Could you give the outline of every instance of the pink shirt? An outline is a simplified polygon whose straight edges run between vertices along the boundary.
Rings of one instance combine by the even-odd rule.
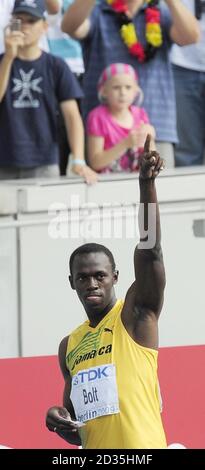
[[[120,125],[115,120],[109,111],[108,107],[105,105],[100,105],[92,110],[88,115],[87,124],[87,134],[90,135],[102,137],[104,138],[104,151],[112,147],[128,136],[131,130],[137,127],[142,123],[149,123],[148,115],[144,109],[134,106],[134,105],[129,108],[133,116],[133,124],[132,128],[125,128]],[[99,172],[112,172],[127,171],[129,172],[138,170],[138,160],[140,149],[136,152],[132,151],[125,154],[121,156],[116,160],[102,170],[99,170]]]

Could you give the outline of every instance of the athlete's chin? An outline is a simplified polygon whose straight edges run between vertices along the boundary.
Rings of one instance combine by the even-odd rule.
[[[91,305],[94,306],[103,306],[103,301],[102,297],[98,296],[87,296],[85,300],[85,304],[91,306]]]

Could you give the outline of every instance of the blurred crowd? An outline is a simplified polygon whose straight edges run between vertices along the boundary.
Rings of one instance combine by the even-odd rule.
[[[89,184],[96,183],[99,173],[124,172],[137,172],[139,160],[147,133],[151,135],[152,148],[157,150],[166,161],[166,168],[204,164],[205,134],[205,0],[14,0],[0,0],[0,179],[70,176],[79,175]]]

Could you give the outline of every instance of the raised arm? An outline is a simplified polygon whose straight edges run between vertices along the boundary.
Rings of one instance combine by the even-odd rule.
[[[173,21],[170,33],[172,40],[179,45],[182,46],[194,43],[198,41],[200,37],[200,30],[198,22],[192,13],[182,2],[181,0],[165,0],[170,10],[172,17],[172,21]]]
[[[122,313],[122,321],[127,331],[134,340],[144,346],[157,349],[158,345],[158,332],[157,321],[162,308],[165,283],[165,273],[161,245],[161,237],[160,220],[155,183],[155,179],[159,172],[163,167],[163,162],[159,155],[156,151],[150,151],[150,142],[151,138],[148,134],[144,147],[144,151],[141,158],[140,163],[139,183],[140,189],[139,227],[140,235],[140,244],[135,248],[134,258],[135,280],[128,291]],[[146,238],[145,235],[144,226],[148,228]]]
[[[67,10],[64,15],[62,22],[62,28],[63,32],[67,33],[74,38],[81,39],[87,36],[89,29],[90,25],[89,21],[89,17],[96,3],[96,0],[75,0],[71,6]]]
[[[71,378],[68,370],[66,366],[66,351],[67,347],[68,337],[65,337],[61,342],[59,348],[59,362],[60,366],[65,382],[64,392],[63,397],[63,407],[55,406],[51,407],[48,411],[46,417],[46,425],[50,431],[55,432],[61,437],[65,440],[71,444],[77,445],[81,445],[81,441],[78,432],[77,428],[70,420],[75,420],[75,415],[71,400],[70,401],[71,383]]]
[[[24,35],[21,31],[17,31],[11,32],[8,30],[5,34],[5,53],[0,63],[0,103],[5,95],[7,90],[13,63],[18,54],[19,47],[23,47],[24,43]]]
[[[60,7],[59,0],[45,0],[46,9],[49,14],[53,14],[54,15],[58,13],[60,9]]]

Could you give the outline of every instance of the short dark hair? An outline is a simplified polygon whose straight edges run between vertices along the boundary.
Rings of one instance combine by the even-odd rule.
[[[93,253],[104,253],[109,259],[113,272],[115,271],[116,267],[115,261],[113,255],[109,249],[103,245],[95,243],[89,243],[82,245],[75,250],[73,252],[70,257],[69,264],[70,272],[72,275],[72,271],[74,260],[77,255]]]

